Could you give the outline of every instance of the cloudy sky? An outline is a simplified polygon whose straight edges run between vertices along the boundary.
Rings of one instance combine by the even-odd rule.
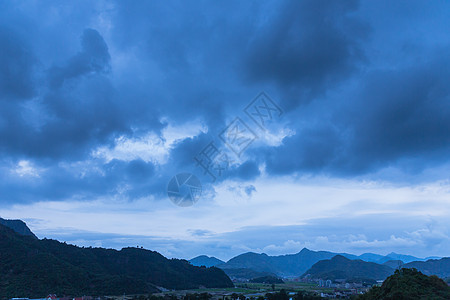
[[[450,256],[450,87],[450,1],[414,1],[44,1],[1,1],[0,13],[0,217],[25,220],[39,238],[53,238],[82,246],[122,247],[139,245],[160,252],[169,257],[190,258],[203,253],[225,259],[249,250],[273,255],[297,252],[304,247],[315,250],[344,251],[356,254],[397,252],[421,256]],[[193,206],[179,207],[168,198],[167,187],[173,175],[190,172],[201,181],[202,193]]]

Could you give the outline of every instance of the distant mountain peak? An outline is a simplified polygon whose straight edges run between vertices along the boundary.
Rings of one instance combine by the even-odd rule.
[[[315,264],[302,275],[305,276],[309,276],[313,278],[329,279],[334,280],[339,278],[359,281],[370,280],[379,280],[384,279],[393,273],[394,270],[391,267],[370,262],[366,262],[361,260],[352,260],[341,255],[337,255],[329,259],[321,260]]]
[[[261,253],[251,252],[252,251],[241,254],[243,255],[248,255],[263,256],[267,256],[267,254],[265,253]]]
[[[288,254],[275,256],[271,256],[264,253],[247,252],[236,256],[232,258],[226,263],[217,266],[227,271],[231,275],[230,269],[241,270],[246,269],[249,275],[249,270],[262,273],[271,273],[277,276],[286,277],[299,276],[309,269],[316,263],[322,260],[332,260],[332,262],[341,262],[344,264],[350,260],[354,260],[382,264],[389,261],[385,266],[389,266],[394,269],[398,268],[399,263],[396,261],[401,261],[407,263],[412,261],[421,260],[412,256],[393,253],[386,256],[372,253],[365,253],[360,256],[346,253],[336,253],[328,251],[314,251],[305,247],[295,254]],[[237,270],[236,272],[232,274],[237,274]],[[240,271],[240,274],[244,273]]]
[[[203,266],[210,267],[219,265],[225,263],[225,262],[212,256],[210,257],[206,255],[201,255],[199,256],[198,256],[189,260],[190,263],[195,266]]]
[[[331,260],[340,261],[350,261],[350,259],[345,257],[345,256],[338,254],[336,255],[335,256],[331,258]]]

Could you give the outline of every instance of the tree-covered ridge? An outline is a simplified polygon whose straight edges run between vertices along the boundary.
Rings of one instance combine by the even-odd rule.
[[[421,261],[416,261],[403,265],[403,267],[408,268],[416,268],[421,272],[426,275],[436,275],[442,278],[450,277],[450,258],[448,257],[438,259],[431,259],[423,262]]]
[[[216,265],[229,274],[230,270],[237,269],[244,270],[251,270],[261,273],[256,276],[263,276],[262,272],[267,275],[286,276],[299,276],[311,267],[315,263],[324,259],[329,259],[338,254],[326,251],[312,251],[305,248],[300,251],[299,253],[293,254],[274,256],[270,256],[264,253],[260,254],[251,252],[245,253],[234,257],[224,264]],[[251,277],[241,277],[244,278],[253,278]],[[353,258],[357,258],[356,257],[349,255]]]
[[[237,269],[222,269],[230,278],[243,279],[249,280],[257,277],[272,276],[276,277],[277,275],[267,272],[261,272],[255,271],[251,269],[241,268]]]
[[[8,227],[17,233],[21,235],[24,235],[34,237],[36,240],[37,238],[34,234],[22,220],[12,220],[4,219],[0,217],[0,225],[2,225]]]
[[[112,295],[138,293],[149,293],[157,291],[157,287],[163,287],[169,289],[188,289],[201,287],[233,287],[232,282],[223,271],[217,268],[206,268],[196,267],[184,260],[168,259],[156,252],[143,249],[131,248],[125,248],[119,251],[111,249],[95,248],[82,248],[52,240],[38,240],[28,236],[21,236],[9,228],[0,225],[0,298],[23,297],[44,297],[51,292],[60,295]]]
[[[204,266],[208,267],[215,266],[225,263],[225,262],[221,260],[214,257],[209,257],[205,255],[200,255],[188,261],[193,265],[196,266]]]
[[[351,260],[340,255],[337,255],[331,259],[319,261],[303,274],[303,276],[310,276],[310,278],[335,280],[338,279],[345,279],[348,281],[367,281],[382,280],[392,274],[394,270],[388,266],[376,264],[377,263],[367,262],[360,260]]]
[[[404,268],[395,271],[394,275],[388,277],[380,287],[373,287],[365,294],[360,296],[358,299],[365,300],[386,299],[384,300],[423,299],[446,300],[450,299],[450,287],[441,279],[436,276],[427,276],[413,268],[413,269]]]

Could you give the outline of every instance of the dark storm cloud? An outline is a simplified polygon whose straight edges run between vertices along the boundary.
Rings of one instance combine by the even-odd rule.
[[[227,117],[227,112],[237,110],[235,104],[247,101],[250,97],[243,97],[239,86],[237,72],[240,67],[240,59],[253,26],[245,12],[251,12],[252,3],[227,2],[223,3],[210,3],[205,11],[198,3],[190,1],[182,2],[170,1],[165,4],[155,2],[137,3],[117,3],[117,8],[112,15],[115,25],[112,31],[116,47],[138,59],[140,64],[150,67],[148,73],[143,75],[139,69],[133,74],[136,82],[142,75],[154,77],[144,83],[146,87],[140,91],[150,99],[155,100],[152,104],[160,114],[170,118],[173,123],[190,121],[194,119],[202,120],[213,134],[221,130]],[[131,72],[137,66],[130,66]],[[235,15],[231,20],[227,15]]]
[[[272,173],[281,174],[288,174],[300,171],[307,172],[320,172],[326,167],[333,163],[336,158],[339,154],[341,143],[345,142],[340,139],[339,133],[330,126],[322,126],[322,127],[307,129],[300,131],[294,136],[285,138],[281,146],[271,149],[266,149],[266,161],[268,170]]]
[[[330,84],[343,81],[353,72],[357,69],[364,57],[361,40],[367,37],[369,30],[368,25],[349,15],[358,8],[358,1],[341,1],[337,2],[323,1],[292,1],[281,3],[278,8],[278,12],[268,16],[267,20],[258,30],[250,41],[244,62],[245,70],[250,81],[255,82],[275,83],[284,90],[284,95],[290,99],[283,99],[283,105],[290,110],[302,102],[308,102],[316,93],[324,93]]]
[[[193,4],[173,3],[164,6],[156,3],[139,4],[134,3],[122,9],[119,2],[116,8],[106,14],[114,24],[111,39],[114,48],[124,50],[127,55],[136,56],[140,63],[151,63],[159,65],[159,74],[146,73],[136,65],[127,66],[136,82],[130,82],[120,74],[115,74],[116,80],[113,84],[106,72],[111,69],[109,47],[96,29],[86,29],[78,34],[70,32],[69,37],[81,36],[81,44],[71,57],[64,50],[65,61],[59,57],[47,71],[50,86],[42,88],[42,98],[37,106],[40,117],[32,126],[23,120],[22,107],[11,108],[15,112],[9,115],[8,126],[2,132],[5,149],[15,155],[19,153],[32,157],[43,157],[61,159],[82,159],[97,145],[111,142],[111,138],[120,134],[132,134],[131,130],[161,130],[161,124],[157,121],[160,116],[169,116],[171,122],[183,122],[197,117],[205,121],[211,132],[218,132],[225,124],[226,112],[232,113],[250,98],[228,90],[237,82],[231,80],[242,68],[237,65],[245,59],[267,55],[258,51],[268,48],[257,43],[277,44],[273,39],[289,26],[288,34],[281,37],[278,46],[291,49],[288,56],[294,59],[301,42],[295,32],[303,30],[298,23],[307,22],[308,28],[316,28],[316,32],[307,32],[307,43],[311,44],[316,33],[318,42],[328,38],[324,43],[328,43],[335,33],[343,48],[347,47],[341,26],[341,13],[355,8],[355,4],[327,8],[323,16],[312,3],[291,7],[287,4],[270,3],[281,12],[273,13],[272,7],[260,7],[254,3],[241,6],[236,2],[224,5],[211,5],[208,12],[200,10]],[[272,32],[260,26],[260,18],[266,14],[275,26]],[[153,75],[157,77],[162,75],[168,79],[161,82],[138,82],[140,77]],[[74,22],[80,29],[80,23],[86,22],[87,16],[78,18],[79,11],[74,11]],[[63,6],[51,4],[54,9],[65,11]],[[323,24],[314,22],[322,17],[328,20]],[[249,11],[260,16],[248,19]],[[225,18],[224,14],[234,14],[234,19]],[[52,28],[55,37],[63,34]],[[298,19],[293,11],[301,13]],[[256,44],[248,45],[250,39]],[[30,119],[37,119],[33,114]],[[324,76],[320,75],[317,82]],[[337,56],[333,61],[339,61]]]
[[[446,56],[431,59],[422,65],[410,66],[396,70],[376,71],[370,72],[361,78],[361,88],[348,99],[339,99],[332,105],[334,113],[329,119],[319,110],[316,117],[320,120],[320,124],[310,128],[299,128],[296,135],[285,138],[282,145],[266,151],[267,165],[270,172],[285,174],[296,172],[306,173],[315,172],[339,175],[356,175],[369,173],[390,166],[398,167],[407,172],[418,172],[429,166],[438,165],[448,160],[448,155],[450,148],[450,101],[449,60]]]
[[[62,199],[86,192],[98,195],[109,192],[105,183],[111,179],[113,192],[120,183],[132,185],[133,197],[165,190],[164,181],[180,171],[196,170],[194,157],[225,128],[229,120],[242,114],[242,109],[263,89],[278,99],[285,112],[281,123],[296,133],[284,138],[282,144],[276,147],[262,146],[249,149],[250,160],[229,171],[222,179],[251,180],[260,175],[259,168],[265,164],[268,175],[301,173],[346,176],[370,173],[389,166],[401,167],[408,172],[448,162],[449,135],[448,40],[442,40],[438,46],[415,31],[407,30],[419,17],[421,26],[431,23],[435,10],[429,9],[427,15],[408,13],[406,21],[399,21],[399,33],[384,25],[389,14],[378,8],[374,14],[367,4],[356,1],[334,2],[327,1],[245,2],[232,1],[201,4],[194,2],[129,2],[93,3],[80,1],[76,3],[47,2],[39,5],[0,4],[0,130],[0,153],[3,158],[3,177],[9,177],[7,168],[14,168],[20,160],[27,160],[47,171],[30,183],[11,178],[11,187],[3,186],[5,198],[16,200],[42,195],[42,199]],[[94,160],[91,154],[100,147],[113,148],[117,137],[140,139],[150,132],[160,136],[166,125],[182,126],[187,122],[203,123],[209,133],[178,141],[169,149],[170,157],[162,166],[147,166],[145,162],[106,161]],[[82,163],[92,163],[104,173],[80,178],[75,176]],[[426,31],[433,31],[428,37],[442,37],[443,27],[429,25]],[[419,11],[424,4],[416,3],[411,9]],[[72,166],[72,170],[61,169],[58,164]],[[402,40],[402,31],[408,32],[408,40]],[[395,47],[383,42],[386,35]],[[390,63],[393,56],[397,60],[394,67]]]
[[[28,102],[28,107],[10,107],[10,112],[6,112],[2,115],[8,121],[0,132],[2,146],[14,156],[22,154],[31,157],[42,157],[54,159],[63,159],[81,158],[91,151],[90,147],[107,142],[110,135],[115,132],[126,132],[117,107],[114,103],[110,84],[104,77],[78,79],[76,86],[67,87],[55,92],[50,92],[41,100],[32,100]]]
[[[81,40],[82,51],[69,60],[66,66],[52,68],[49,73],[50,80],[52,87],[59,87],[63,84],[64,80],[74,78],[86,74],[107,72],[110,68],[109,61],[110,63],[110,56],[107,45],[100,34],[96,30],[90,29],[86,29],[83,33]]]
[[[129,162],[113,160],[105,164],[93,161],[86,165],[81,164],[69,165],[45,165],[45,170],[40,168],[44,166],[33,166],[39,171],[39,175],[21,174],[4,169],[0,169],[0,176],[5,179],[0,183],[0,202],[4,205],[12,205],[16,203],[25,203],[40,200],[53,200],[68,199],[74,196],[79,200],[91,200],[96,197],[113,196],[119,194],[131,200],[149,195],[162,193],[164,184],[155,174],[155,166],[151,163],[137,159]]]
[[[450,149],[450,57],[439,57],[421,65],[410,67],[396,71],[385,71],[375,72],[367,77],[360,97],[353,102],[350,115],[341,117],[354,123],[350,150],[356,156],[353,160],[354,167],[372,167],[389,164],[399,159],[415,159],[420,164],[432,163],[436,160],[446,160]]]
[[[195,158],[211,141],[211,135],[201,133],[201,134],[192,138],[187,138],[177,143],[171,151],[171,159],[173,159],[172,164],[181,169],[190,168],[195,167]]]
[[[260,173],[257,162],[252,161],[246,161],[237,167],[230,170],[226,173],[225,174],[226,178],[229,178],[243,180],[250,180],[255,178],[260,175]]]
[[[33,80],[34,86],[28,87],[28,91],[39,90],[39,97],[23,99],[26,104],[16,103],[4,103],[1,115],[2,119],[0,125],[1,149],[13,157],[24,157],[64,160],[74,160],[86,158],[97,146],[104,144],[111,144],[113,138],[119,135],[128,135],[132,133],[132,126],[140,134],[139,130],[147,131],[149,126],[157,132],[162,128],[162,124],[157,120],[157,116],[146,105],[126,98],[120,98],[107,74],[110,70],[110,56],[107,45],[99,32],[93,29],[85,29],[80,38],[80,51],[59,65],[55,65],[47,70],[40,71],[48,76]],[[10,64],[1,70],[13,70],[26,79],[33,74],[30,70],[33,65],[23,70],[25,58],[15,60],[13,55],[13,59],[5,60]],[[14,90],[1,96],[5,100]],[[15,80],[14,76],[9,76],[9,80]],[[17,84],[23,85],[19,79]],[[27,85],[32,80],[26,80]],[[19,51],[18,55],[25,55]],[[20,45],[19,50],[25,47]]]
[[[217,177],[213,180],[222,181],[227,179],[244,180],[252,180],[260,175],[259,167],[259,163],[251,160],[244,161],[237,165],[232,164],[238,159],[232,155],[235,154],[225,152],[226,150],[221,143],[214,139],[214,136],[210,134],[201,134],[195,137],[185,139],[175,145],[171,152],[171,156],[172,160],[171,165],[175,166],[178,171],[182,170],[205,175],[204,178],[208,182],[214,179],[205,172],[206,169],[202,167],[202,164],[207,166],[209,158],[215,159],[216,163],[221,161],[221,155],[228,155],[223,160],[221,165],[213,167],[211,168],[224,167],[223,171],[211,170]],[[211,145],[221,152],[216,152],[209,147]],[[230,165],[225,166],[225,163]],[[204,155],[201,153],[207,153]],[[214,156],[209,156],[211,154]]]
[[[0,24],[0,94],[1,96],[0,101],[17,100],[22,100],[32,96],[35,92],[33,76],[35,72],[36,62],[37,62],[27,42],[15,32],[4,25]]]
[[[34,79],[35,86],[30,85],[29,77],[33,75],[31,71],[33,65],[25,66],[32,60],[24,57],[26,52],[23,44],[14,46],[20,51],[13,52],[20,58],[13,56],[7,59],[9,65],[2,68],[3,72],[15,72],[21,79],[15,78],[15,74],[4,75],[10,80],[16,80],[22,92],[19,96],[28,96],[25,103],[4,104],[1,116],[4,121],[0,129],[1,149],[13,156],[22,155],[37,157],[57,158],[78,156],[90,151],[87,147],[95,143],[105,141],[112,132],[124,129],[115,103],[111,85],[107,79],[98,73],[103,71],[108,67],[109,55],[104,41],[97,31],[88,28],[83,34],[81,42],[82,51],[70,59],[64,67],[53,67],[49,72],[52,84],[46,88],[45,81]],[[40,98],[29,99],[31,91],[40,89]],[[11,89],[9,95],[17,88],[13,85],[8,85]],[[62,87],[63,81],[72,80]],[[3,93],[2,98],[7,97],[8,93]],[[27,86],[23,87],[26,82]]]

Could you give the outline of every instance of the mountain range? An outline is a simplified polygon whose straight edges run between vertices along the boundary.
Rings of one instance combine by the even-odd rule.
[[[264,253],[260,254],[252,252],[245,253],[232,258],[225,263],[220,260],[213,257],[200,256],[190,260],[191,264],[199,266],[208,263],[208,266],[215,266],[222,269],[231,279],[249,280],[256,277],[269,276],[276,276],[284,278],[305,276],[308,273],[314,277],[323,276],[328,277],[322,279],[329,279],[341,276],[344,278],[360,278],[364,273],[366,279],[375,280],[381,280],[392,274],[398,267],[411,268],[415,268],[428,275],[436,275],[442,278],[450,277],[450,258],[434,259],[425,259],[419,258],[409,255],[398,254],[393,252],[385,256],[371,253],[366,253],[358,256],[346,253],[336,253],[325,251],[314,251],[304,248],[299,253],[276,256],[270,256]]]
[[[338,255],[345,257],[352,260],[359,260],[381,264],[387,263],[387,266],[395,269],[398,265],[415,261],[422,261],[427,260],[413,256],[398,254],[393,252],[385,256],[371,253],[366,253],[358,256],[346,253],[335,253],[327,251],[314,251],[304,248],[300,252],[293,254],[274,256],[270,256],[264,253],[260,254],[252,252],[245,253],[234,257],[225,262],[213,257],[201,256],[191,259],[190,262],[194,265],[199,266],[203,265],[208,266],[216,266],[222,269],[231,277],[235,277],[236,270],[239,270],[239,274],[243,275],[242,279],[251,279],[255,272],[259,274],[259,276],[274,275],[281,277],[297,277],[301,275],[319,261],[330,259]],[[391,264],[395,261],[396,266]]]
[[[158,292],[161,288],[170,289],[190,289],[202,287],[232,287],[233,283],[221,269],[215,268],[197,267],[184,260],[166,258],[157,252],[138,248],[124,248],[120,251],[112,249],[98,248],[83,248],[49,239],[38,239],[19,226],[20,222],[7,222],[8,226],[0,225],[0,299],[16,297],[32,297],[41,298],[51,293],[61,295],[114,295]]]
[[[328,279],[332,280],[339,279],[346,279],[346,281],[372,281],[383,280],[394,273],[396,269],[404,268],[411,269],[416,269],[426,275],[435,275],[442,278],[446,278],[450,277],[450,258],[435,259],[431,259],[424,262],[422,261],[412,262],[404,264],[400,261],[392,261],[382,264],[371,262],[362,261],[361,259],[351,260],[341,255],[337,255],[329,260],[322,260],[316,263],[301,276],[305,277],[307,276],[314,279]]]
[[[420,261],[411,262],[402,266],[405,268],[415,268],[421,272],[426,275],[436,275],[442,278],[450,278],[450,257],[445,258],[437,259],[431,259],[424,262]]]

